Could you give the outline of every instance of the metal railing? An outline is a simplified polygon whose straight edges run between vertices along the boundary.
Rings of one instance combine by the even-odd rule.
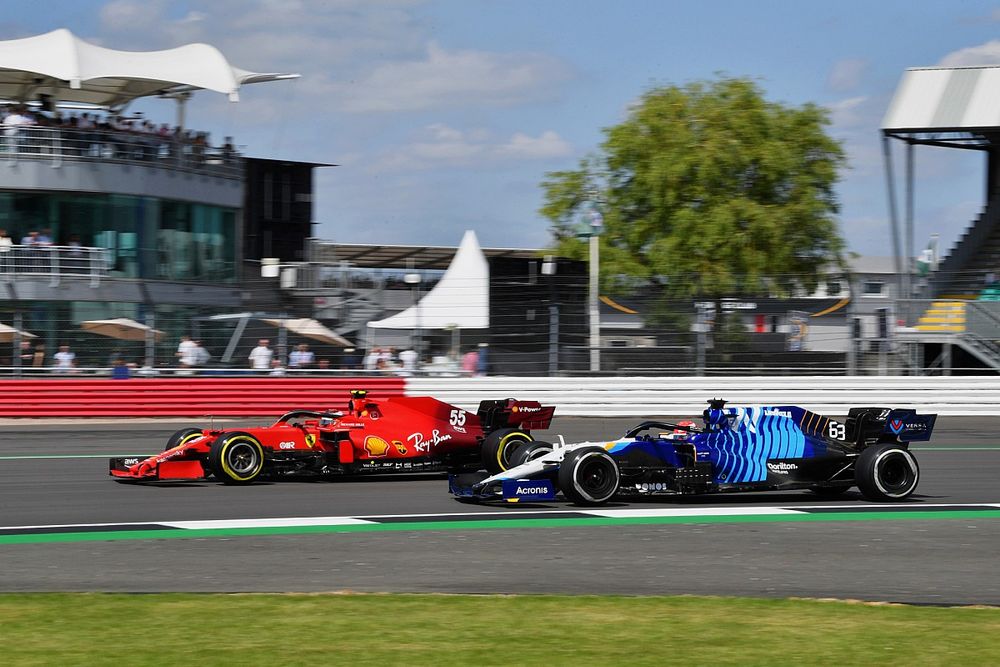
[[[133,132],[65,127],[22,127],[4,129],[0,146],[0,159],[14,165],[19,160],[47,161],[58,167],[65,161],[87,161],[135,164],[198,173],[232,179],[241,179],[243,174],[242,158],[235,151],[184,140],[180,138]]]
[[[88,278],[96,285],[100,279],[107,276],[111,262],[111,251],[106,248],[71,246],[60,246],[14,245],[12,246],[0,246],[0,280],[9,280],[16,276],[48,276],[52,285],[58,285],[59,279],[68,276]]]

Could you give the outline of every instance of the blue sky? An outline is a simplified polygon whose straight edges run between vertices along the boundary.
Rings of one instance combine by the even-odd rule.
[[[129,0],[6,3],[0,25],[0,39],[22,37],[61,27],[111,48],[145,50],[203,41],[217,46],[236,65],[249,70],[299,72],[301,80],[246,87],[236,105],[213,93],[199,93],[189,108],[189,126],[212,131],[214,141],[231,134],[249,155],[339,164],[317,172],[315,212],[318,236],[336,241],[456,245],[464,229],[474,229],[487,246],[540,247],[549,243],[548,223],[537,212],[542,202],[540,183],[548,171],[572,168],[602,142],[601,129],[622,120],[630,103],[651,86],[711,78],[719,73],[757,78],[770,99],[793,105],[814,102],[832,110],[831,134],[844,142],[850,164],[838,188],[841,228],[851,250],[864,254],[890,254],[886,199],[878,125],[904,68],[915,66],[1000,63],[1000,2],[807,1],[473,0]],[[932,233],[939,233],[945,250],[983,204],[984,163],[978,153],[922,148],[917,149],[916,245],[921,248]],[[156,120],[173,121],[172,103],[150,100],[139,107]]]

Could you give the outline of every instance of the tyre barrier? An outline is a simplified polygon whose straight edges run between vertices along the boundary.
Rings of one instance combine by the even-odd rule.
[[[0,381],[0,417],[191,417],[208,416],[231,417],[277,416],[293,408],[310,410],[345,409],[352,389],[366,389],[374,399],[405,395],[404,378],[342,377],[285,378],[261,377],[257,378],[189,378],[116,380],[112,379],[72,379],[8,380]]]

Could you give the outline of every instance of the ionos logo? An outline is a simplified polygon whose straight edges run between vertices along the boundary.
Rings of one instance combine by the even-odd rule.
[[[388,452],[390,446],[387,441],[377,436],[371,436],[371,435],[365,438],[364,447],[365,449],[371,457],[375,458],[384,457]]]

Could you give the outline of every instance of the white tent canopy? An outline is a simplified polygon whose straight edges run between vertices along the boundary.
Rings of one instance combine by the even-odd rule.
[[[1000,128],[1000,66],[977,66],[946,68],[912,68],[905,71],[882,123],[882,129],[888,131],[953,131]]]
[[[489,270],[488,263],[474,232],[470,230],[465,232],[460,245],[448,268],[438,283],[413,306],[388,318],[367,323],[369,327],[379,329],[481,329],[489,327]]]
[[[160,51],[137,52],[108,49],[82,40],[64,28],[29,38],[0,41],[0,98],[23,102],[38,100],[40,95],[48,95],[55,101],[84,103],[109,108],[121,107],[140,97],[203,89],[226,94],[231,101],[237,101],[239,88],[244,84],[298,77],[296,74],[265,74],[246,71],[232,66],[216,48],[207,44],[197,43]]]

